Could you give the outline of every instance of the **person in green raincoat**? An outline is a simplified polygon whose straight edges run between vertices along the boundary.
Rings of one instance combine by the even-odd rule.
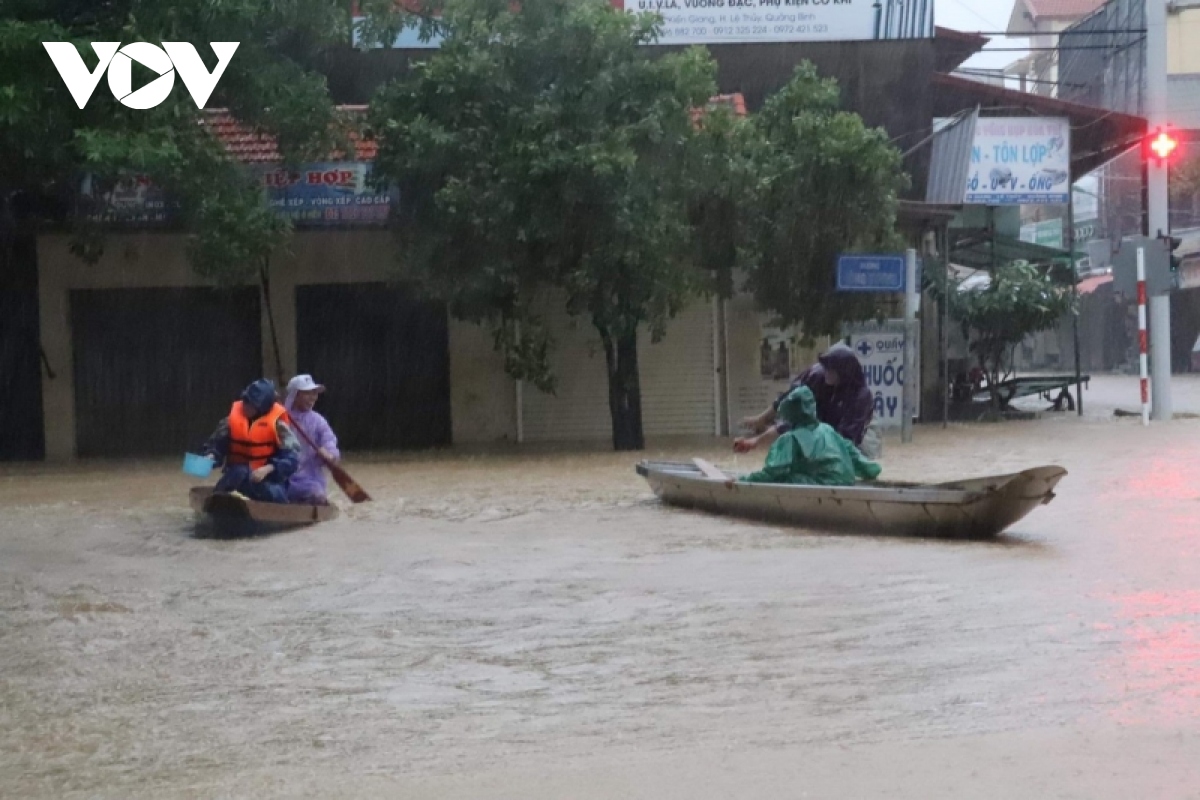
[[[825,486],[853,486],[858,479],[875,480],[881,472],[880,465],[864,457],[856,447],[827,424],[818,421],[815,396],[807,386],[800,386],[778,406],[777,417],[791,425],[792,429],[775,441],[768,454],[763,469],[742,478],[742,482]]]

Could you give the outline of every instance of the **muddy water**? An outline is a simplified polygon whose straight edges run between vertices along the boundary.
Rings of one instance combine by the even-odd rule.
[[[1071,470],[1057,498],[996,543],[972,544],[826,536],[660,508],[632,471],[630,458],[606,453],[454,454],[355,461],[353,473],[378,499],[318,528],[239,542],[196,538],[184,504],[187,481],[173,462],[4,469],[0,479],[0,794],[7,797],[804,797],[877,796],[1200,797],[1200,423],[1186,420],[1146,430],[1097,411],[1082,420],[1066,416],[1028,424],[921,430],[912,448],[890,442],[885,463],[890,478],[944,479],[1052,462]],[[753,467],[713,444],[657,444],[650,456],[706,455],[730,467]]]

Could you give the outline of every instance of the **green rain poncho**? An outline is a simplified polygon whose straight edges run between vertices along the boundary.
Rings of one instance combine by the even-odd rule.
[[[875,480],[881,472],[881,466],[865,458],[855,446],[828,425],[818,421],[814,395],[808,387],[802,386],[791,393],[777,408],[777,419],[789,423],[793,429],[779,438],[770,449],[763,469],[742,478],[743,482],[827,486],[850,486],[855,484],[857,479]]]

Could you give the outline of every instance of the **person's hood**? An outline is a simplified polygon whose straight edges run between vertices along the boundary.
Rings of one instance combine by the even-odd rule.
[[[243,402],[249,404],[257,411],[257,415],[261,415],[269,411],[276,401],[277,397],[275,386],[270,380],[260,379],[249,385],[242,394],[241,398]]]
[[[297,394],[302,391],[316,391],[322,394],[325,390],[324,385],[318,384],[313,380],[311,375],[304,374],[293,377],[286,387],[286,398],[284,402],[285,409],[290,413],[302,413],[295,411],[294,406]]]
[[[853,349],[841,342],[833,346],[824,354],[819,357],[819,362],[825,369],[837,372],[841,380],[838,389],[857,390],[865,385],[865,376],[861,363]]]
[[[777,417],[795,428],[814,428],[819,424],[816,401],[813,392],[806,386],[801,386],[793,391],[782,401],[777,410]]]

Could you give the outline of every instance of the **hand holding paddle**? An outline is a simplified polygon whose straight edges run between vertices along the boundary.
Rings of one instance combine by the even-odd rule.
[[[349,475],[347,471],[335,462],[323,448],[318,448],[304,431],[297,425],[292,425],[292,429],[303,439],[306,444],[314,450],[330,473],[334,480],[353,503],[361,503],[372,499],[362,487]]]

